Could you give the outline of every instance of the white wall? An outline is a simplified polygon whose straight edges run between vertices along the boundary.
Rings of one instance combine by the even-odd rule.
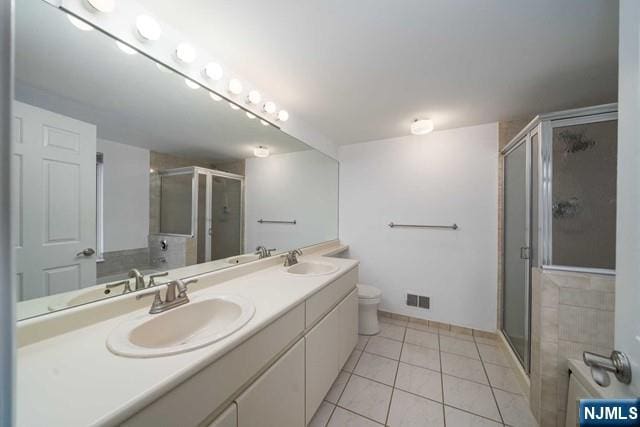
[[[104,252],[129,249],[144,248],[148,246],[149,222],[149,150],[139,148],[98,138],[96,150],[104,154]]]
[[[632,383],[626,391],[632,396],[638,396],[640,392],[640,319],[638,313],[638,301],[640,301],[640,286],[637,281],[640,276],[640,192],[638,185],[640,180],[640,121],[640,3],[636,0],[624,0],[620,2],[619,97],[618,148],[618,190],[616,268],[615,335],[615,346],[617,350],[625,352],[631,359],[633,372]]]
[[[264,245],[282,251],[338,238],[338,181],[339,167],[336,161],[315,150],[309,150],[271,156],[267,158],[252,158],[246,160],[245,173],[245,252],[251,252],[257,245]],[[262,224],[256,223],[261,218],[267,220],[297,220],[297,225]]]
[[[498,124],[490,124],[437,132],[421,137],[413,136],[342,146],[340,150],[340,239],[350,246],[350,256],[360,260],[360,281],[380,288],[383,292],[382,309],[397,313],[486,330],[496,330],[497,270]],[[404,305],[404,294],[408,289],[431,297],[431,310],[421,310]],[[391,222],[410,224],[459,224],[458,231],[447,230],[390,228],[386,225]]]

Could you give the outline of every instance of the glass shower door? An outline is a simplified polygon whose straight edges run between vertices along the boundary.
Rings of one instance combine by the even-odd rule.
[[[530,262],[529,201],[529,188],[530,171],[529,142],[525,139],[517,146],[504,155],[504,241],[503,276],[504,280],[503,295],[503,330],[513,349],[521,360],[525,369],[529,371],[529,305],[530,297],[529,290]]]

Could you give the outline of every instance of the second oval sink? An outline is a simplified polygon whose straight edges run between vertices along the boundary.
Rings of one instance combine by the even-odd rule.
[[[318,262],[304,261],[287,268],[287,272],[291,274],[300,275],[304,275],[313,276],[330,274],[336,272],[338,269],[338,267],[332,264],[323,262]]]
[[[108,349],[117,355],[140,358],[164,356],[189,351],[211,344],[228,336],[240,329],[254,316],[255,308],[251,302],[241,297],[228,295],[221,295],[198,299],[193,298],[191,302],[179,307],[171,309],[163,313],[154,315],[146,314],[135,317],[118,326],[108,337],[107,343]]]

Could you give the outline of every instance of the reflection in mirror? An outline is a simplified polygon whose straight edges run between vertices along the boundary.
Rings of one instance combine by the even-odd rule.
[[[338,162],[239,109],[234,109],[203,87],[187,83],[181,75],[135,51],[120,49],[116,40],[95,29],[74,27],[66,13],[40,0],[24,0],[16,3],[16,48],[13,165],[14,248],[16,252],[19,318],[25,318],[141,289],[147,286],[256,260],[264,256],[337,238]],[[254,149],[266,146],[269,157],[255,157]]]

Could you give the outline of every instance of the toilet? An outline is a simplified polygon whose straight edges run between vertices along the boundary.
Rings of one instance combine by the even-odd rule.
[[[374,335],[380,332],[380,328],[378,322],[378,306],[380,302],[381,292],[378,288],[369,285],[359,284],[357,286],[358,292],[359,314],[359,334],[364,335]]]

